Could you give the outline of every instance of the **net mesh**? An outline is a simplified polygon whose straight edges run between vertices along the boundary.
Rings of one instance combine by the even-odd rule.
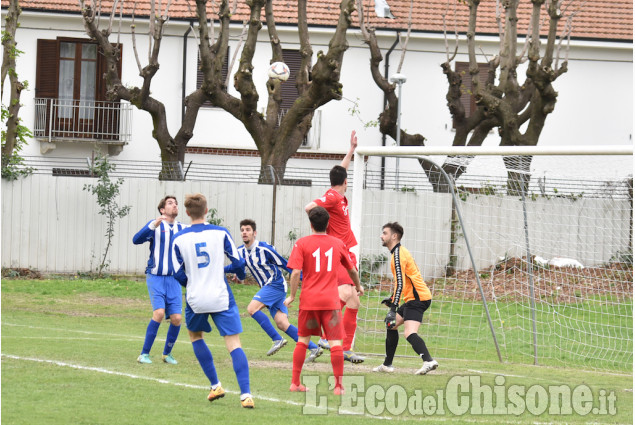
[[[609,370],[632,370],[633,339],[632,320],[633,279],[632,256],[632,177],[591,179],[568,172],[566,176],[556,167],[541,169],[542,164],[566,164],[579,160],[571,157],[514,157],[476,157],[435,158],[455,179],[457,206],[434,166],[425,171],[398,175],[382,172],[372,156],[366,163],[361,205],[351,205],[352,211],[361,207],[360,270],[362,281],[367,290],[359,316],[359,331],[355,344],[358,351],[383,355],[385,335],[383,320],[387,311],[380,301],[392,293],[390,254],[378,238],[384,223],[397,220],[405,229],[402,243],[412,254],[433,296],[432,306],[425,314],[419,333],[425,340],[433,357],[498,361],[497,342],[502,360],[520,363],[585,367]],[[396,355],[415,355],[410,346],[402,338]],[[484,307],[489,310],[493,332]],[[468,251],[468,240],[475,267]]]

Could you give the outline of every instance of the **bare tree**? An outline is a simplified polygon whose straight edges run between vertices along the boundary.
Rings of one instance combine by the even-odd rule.
[[[302,62],[296,81],[299,97],[288,111],[281,111],[281,81],[271,78],[267,83],[268,100],[265,115],[257,110],[259,95],[252,78],[253,62],[258,34],[262,26],[263,7],[272,51],[272,62],[283,61],[281,44],[277,33],[272,0],[253,0],[247,2],[250,12],[246,28],[246,38],[234,80],[234,86],[240,94],[240,99],[226,92],[227,83],[221,75],[229,41],[230,21],[236,9],[236,0],[231,11],[228,0],[221,0],[216,11],[220,27],[216,38],[214,32],[214,18],[208,18],[208,0],[196,0],[196,13],[198,21],[198,38],[203,80],[202,86],[185,98],[186,111],[181,127],[174,138],[168,132],[164,105],[150,95],[150,84],[159,67],[158,56],[164,24],[168,16],[169,0],[162,11],[156,7],[163,3],[151,0],[148,64],[143,68],[138,57],[133,24],[133,39],[135,54],[143,86],[130,88],[124,85],[117,73],[118,47],[109,41],[118,2],[114,2],[109,17],[108,28],[99,29],[101,1],[96,8],[87,4],[85,0],[79,0],[87,33],[100,44],[108,64],[106,76],[109,98],[127,100],[140,109],[151,113],[154,125],[153,134],[160,147],[163,164],[162,179],[175,175],[175,167],[184,160],[185,148],[191,138],[200,106],[208,100],[215,106],[222,108],[241,121],[252,137],[261,155],[261,182],[271,181],[270,166],[274,167],[279,176],[283,176],[288,159],[296,152],[310,129],[314,111],[328,101],[341,99],[342,87],[339,78],[344,53],[347,49],[346,34],[354,7],[354,0],[342,0],[338,22],[327,53],[319,52],[316,64],[311,66],[313,53],[310,42],[307,20],[306,0],[298,0],[298,28]]]
[[[466,35],[469,61],[469,69],[477,110],[468,117],[461,101],[461,76],[450,66],[457,54],[448,55],[448,60],[441,65],[449,83],[447,98],[456,129],[453,146],[480,146],[491,129],[498,128],[502,146],[536,146],[547,117],[555,108],[557,93],[551,84],[567,70],[567,58],[559,65],[562,40],[567,39],[567,53],[574,12],[568,18],[559,39],[558,34],[558,25],[563,15],[563,0],[532,0],[532,14],[525,43],[522,50],[518,53],[518,19],[517,12],[520,0],[497,1],[497,11],[504,9],[504,26],[498,11],[497,16],[500,41],[500,49],[498,54],[488,60],[488,74],[484,85],[479,77],[475,37],[479,0],[468,0],[469,21]],[[508,192],[513,195],[525,190],[529,181],[529,172],[531,157],[504,158],[508,171]],[[546,45],[541,59],[541,10],[544,5],[549,22]],[[517,67],[528,59],[528,65],[525,80],[521,85],[518,80]],[[465,170],[465,166],[456,166],[453,174],[457,177]]]
[[[163,34],[163,28],[169,16],[170,1],[165,2],[163,10],[161,1],[150,0],[150,9],[148,39],[148,51],[147,64],[142,67],[137,46],[134,18],[134,11],[132,25],[133,47],[139,73],[143,80],[141,86],[129,86],[123,84],[118,72],[120,57],[119,36],[116,43],[111,43],[110,38],[117,13],[117,7],[123,8],[123,1],[114,0],[106,22],[107,27],[100,29],[101,19],[101,0],[94,5],[83,0],[79,1],[87,34],[98,43],[107,63],[107,70],[104,76],[107,86],[107,95],[110,100],[126,100],[139,109],[147,112],[151,115],[153,123],[153,136],[160,147],[162,163],[162,170],[158,178],[169,180],[182,179],[182,167],[186,145],[193,135],[193,130],[199,109],[206,98],[200,88],[186,98],[187,110],[180,129],[173,138],[168,129],[166,112],[164,104],[151,96],[151,83],[159,68],[158,58]],[[121,8],[119,22],[121,24]]]
[[[260,182],[269,182],[271,178],[269,167],[273,166],[280,178],[284,175],[288,159],[296,152],[310,129],[315,110],[330,101],[342,99],[342,86],[339,80],[344,53],[347,49],[346,32],[351,23],[351,15],[354,9],[354,0],[341,0],[338,22],[326,53],[318,51],[316,64],[311,66],[313,52],[309,37],[306,0],[298,0],[298,30],[300,46],[301,65],[295,83],[300,96],[288,111],[281,111],[281,84],[288,84],[276,79],[269,79],[266,86],[268,98],[265,114],[257,111],[259,95],[252,78],[253,63],[258,34],[262,26],[263,7],[272,51],[271,62],[283,61],[282,48],[276,27],[272,0],[252,0],[247,2],[250,12],[245,43],[234,79],[234,86],[240,95],[239,99],[224,91],[220,72],[226,51],[230,19],[228,0],[221,0],[219,10],[220,32],[216,41],[212,40],[208,30],[205,5],[207,0],[196,0],[199,23],[200,52],[204,82],[201,87],[212,104],[222,108],[241,121],[252,137],[260,153],[261,159]]]
[[[522,50],[518,52],[518,20],[517,11],[520,0],[497,1],[497,20],[499,29],[500,47],[498,54],[487,59],[488,72],[484,85],[479,75],[475,36],[479,0],[469,0],[462,2],[469,7],[469,19],[466,33],[472,91],[476,101],[476,110],[469,116],[460,100],[465,91],[462,85],[462,74],[451,68],[458,50],[458,32],[454,50],[450,53],[445,30],[447,60],[441,65],[448,81],[447,103],[455,128],[452,146],[480,146],[491,130],[498,128],[501,146],[536,146],[548,114],[554,110],[557,94],[552,85],[553,81],[567,71],[567,58],[559,65],[563,39],[567,40],[566,53],[575,13],[569,15],[563,30],[558,38],[558,24],[564,15],[562,8],[563,0],[532,0],[532,14],[525,43]],[[387,96],[388,104],[380,116],[380,131],[394,138],[396,134],[397,104],[393,85],[388,84],[380,74],[378,66],[382,59],[374,33],[360,18],[360,25],[371,51],[371,72],[376,83]],[[504,158],[509,170],[509,193],[516,193],[527,186],[529,176],[530,156],[520,161],[510,158]],[[449,157],[443,165],[445,171],[457,179],[465,170],[469,160]],[[547,14],[549,25],[545,49],[541,60],[541,10],[544,6]],[[448,191],[447,185],[422,162],[435,191]],[[425,139],[419,135],[409,135],[402,131],[401,136],[402,145],[423,145]],[[524,83],[519,83],[517,73],[518,66],[528,60],[529,62]],[[501,19],[500,10],[504,11],[504,26]]]
[[[2,150],[2,168],[4,169],[10,161],[16,147],[16,142],[20,136],[20,124],[19,111],[21,106],[20,101],[21,92],[25,87],[25,83],[20,81],[16,69],[16,58],[20,52],[16,48],[15,34],[18,26],[18,19],[21,12],[18,0],[10,0],[5,21],[5,27],[2,34],[3,56],[1,71],[1,78],[2,96],[4,99],[4,86],[7,75],[9,76],[10,88],[9,104],[6,111],[6,135],[3,141]]]

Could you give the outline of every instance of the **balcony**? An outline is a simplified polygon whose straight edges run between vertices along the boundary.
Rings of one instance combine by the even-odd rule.
[[[35,98],[35,113],[34,136],[40,143],[41,154],[56,148],[56,142],[85,143],[96,144],[107,148],[110,155],[118,155],[131,138],[131,126],[132,108],[129,103],[120,102],[43,98]]]

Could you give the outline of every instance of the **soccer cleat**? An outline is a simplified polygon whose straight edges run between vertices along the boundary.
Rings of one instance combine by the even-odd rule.
[[[305,364],[315,362],[315,360],[323,354],[323,350],[321,347],[317,347],[317,348],[310,350],[310,352],[309,356],[305,359]]]
[[[437,369],[439,365],[438,366],[438,362],[435,360],[431,360],[433,361],[425,361],[424,360],[423,365],[420,369],[415,372],[415,375],[424,375],[433,370]]]
[[[362,357],[356,354],[353,351],[349,350],[343,352],[344,360],[348,361],[355,364],[364,362],[365,358]]]
[[[306,386],[302,385],[303,384],[297,385],[296,385],[292,383],[289,390],[291,392],[307,392],[307,390]]]
[[[252,396],[250,395],[248,395],[245,399],[241,400],[241,404],[243,408],[254,408],[254,401]]]
[[[392,366],[387,366],[383,364],[380,365],[376,367],[372,369],[374,370],[372,371],[376,372],[393,373],[394,371],[394,367]]]
[[[211,389],[209,394],[207,399],[211,402],[218,399],[222,398],[225,396],[225,392],[221,385],[218,385],[215,389],[213,388]]]
[[[320,339],[318,342],[318,346],[325,350],[330,350],[330,348],[331,348],[329,343],[328,340],[320,338]]]
[[[141,354],[137,359],[138,363],[145,364],[151,364],[152,362],[152,361],[149,356],[149,354],[145,353],[146,354]]]
[[[276,353],[283,347],[287,344],[287,340],[283,339],[279,339],[281,340],[277,340],[273,341],[273,345],[272,346],[267,353],[267,356],[270,356]]]
[[[334,395],[341,395],[345,393],[344,387],[338,386],[334,388]]]
[[[163,355],[163,362],[165,363],[174,365],[178,364],[178,363],[171,354],[167,354],[169,355]]]

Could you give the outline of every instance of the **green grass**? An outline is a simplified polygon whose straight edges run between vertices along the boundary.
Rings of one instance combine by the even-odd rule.
[[[408,396],[421,392],[424,397],[444,390],[453,377],[471,375],[490,385],[505,377],[504,386],[518,385],[533,386],[566,385],[572,387],[587,384],[596,396],[603,390],[616,394],[616,415],[578,415],[552,416],[546,412],[538,416],[530,414],[496,416],[471,414],[456,416],[446,408],[444,414],[429,418],[421,414],[411,415],[407,408],[404,413],[392,414],[387,408],[375,412],[370,404],[363,415],[338,414],[341,400],[331,394],[326,383],[331,371],[328,353],[303,371],[303,378],[320,378],[316,400],[326,396],[327,416],[302,414],[307,401],[305,394],[289,393],[293,343],[271,358],[265,356],[271,341],[246,313],[246,306],[256,290],[253,286],[232,286],[241,311],[245,332],[241,337],[250,365],[251,387],[256,399],[256,408],[253,412],[239,407],[238,390],[230,359],[220,336],[214,331],[205,338],[213,353],[220,379],[229,393],[224,399],[211,403],[206,401],[209,384],[195,358],[184,326],[173,352],[180,364],[172,367],[159,361],[167,327],[163,323],[151,354],[153,365],[136,364],[151,311],[145,282],[126,280],[14,280],[2,279],[2,420],[8,424],[137,424],[206,423],[219,420],[234,424],[265,424],[285,422],[348,424],[367,423],[377,415],[409,421],[476,423],[508,422],[633,423],[632,373],[618,374],[588,371],[584,368],[542,367],[485,361],[489,356],[478,353],[470,360],[440,360],[441,368],[426,376],[411,375],[420,363],[412,357],[398,357],[395,362],[397,373],[390,375],[373,374],[370,370],[381,362],[380,357],[372,356],[362,365],[345,364],[345,375],[357,377],[368,388],[392,391],[398,382]],[[425,340],[434,352],[450,339],[436,337]],[[292,323],[297,320],[297,309],[290,313]],[[451,330],[451,324],[439,325],[440,330]],[[401,346],[405,353],[407,344],[402,337]],[[474,346],[464,350],[468,355]]]

